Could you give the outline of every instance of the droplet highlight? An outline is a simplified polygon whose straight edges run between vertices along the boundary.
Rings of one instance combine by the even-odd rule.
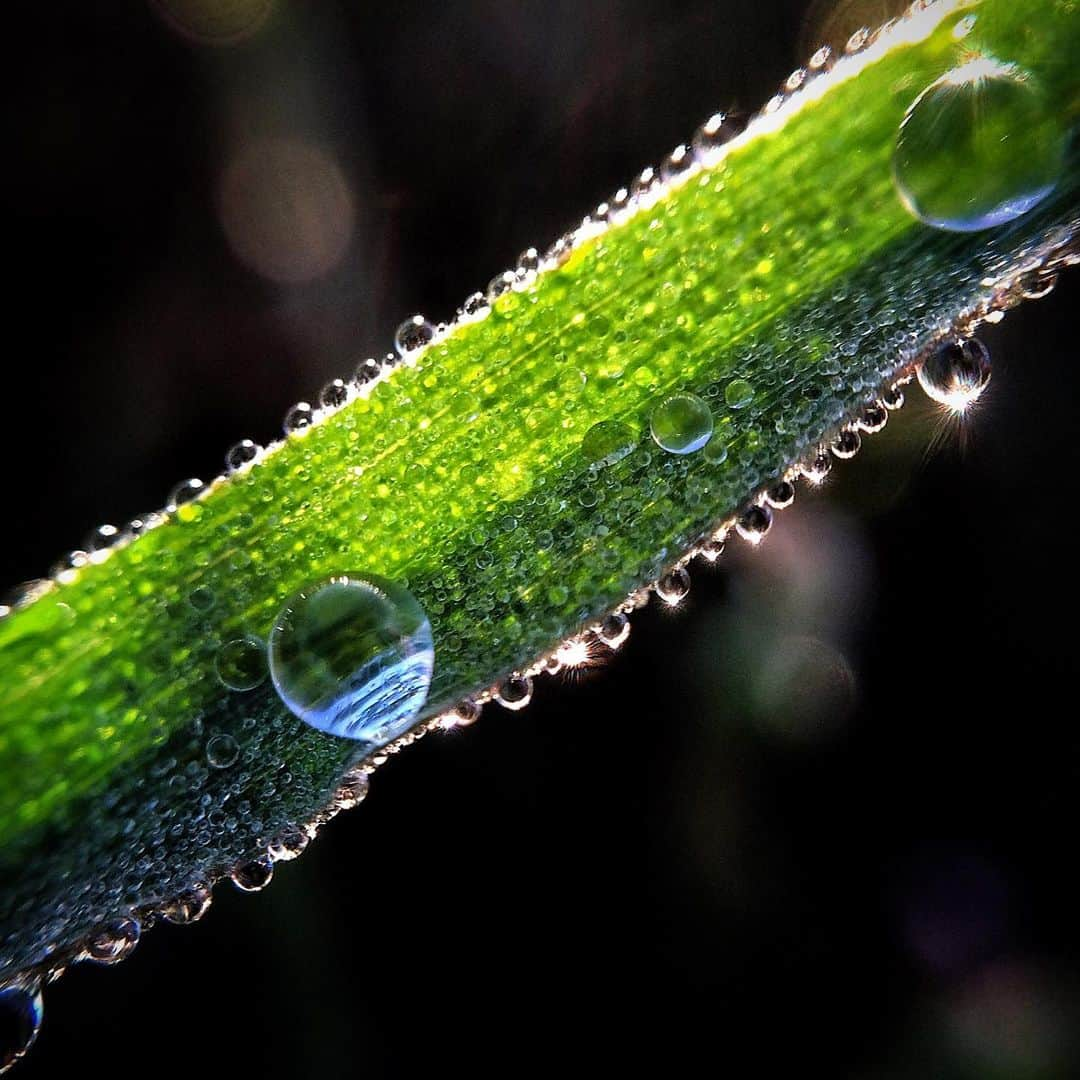
[[[702,449],[709,441],[713,433],[713,418],[708,405],[701,397],[688,393],[679,393],[668,398],[654,409],[650,419],[650,429],[653,440],[665,451],[678,455],[688,455]]]
[[[924,223],[947,231],[970,232],[1001,226],[1027,213],[1052,193],[1064,170],[1066,133],[1055,110],[1033,77],[1012,65],[982,55],[954,68],[924,90],[911,105],[900,127],[893,159],[893,176],[899,197],[910,212]]]
[[[430,623],[416,599],[402,585],[374,574],[340,575],[298,592],[281,608],[267,643],[271,676],[280,697],[294,715],[320,731],[381,746],[403,734],[414,722],[426,699],[434,666],[434,647]]]

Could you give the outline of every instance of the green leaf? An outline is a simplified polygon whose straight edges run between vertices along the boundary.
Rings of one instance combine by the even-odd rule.
[[[267,678],[250,690],[230,690],[217,675],[222,646],[249,635],[265,640],[282,603],[298,589],[331,575],[366,571],[407,585],[430,619],[436,646],[435,675],[421,724],[543,657],[649,584],[826,441],[941,337],[1015,301],[1029,276],[1069,260],[1079,189],[1070,135],[1080,107],[1080,13],[1065,0],[934,4],[768,108],[715,161],[656,191],[628,219],[581,234],[569,258],[498,298],[487,318],[463,321],[378,382],[127,544],[69,572],[45,594],[0,621],[0,865],[7,885],[0,903],[5,971],[48,965],[72,951],[94,926],[120,913],[148,911],[260,854],[288,827],[307,821],[330,803],[347,770],[377,764],[379,747],[335,739],[307,727],[282,706]],[[1047,130],[1061,135],[1061,173],[1051,194],[1007,225],[968,233],[924,225],[898,191],[892,163],[904,115],[923,91],[974,56],[991,57],[1038,91]],[[710,407],[713,433],[705,448],[682,455],[664,451],[650,432],[655,410],[675,394],[694,394]],[[945,180],[954,207],[957,184],[1009,192],[1025,183],[1031,160],[1018,133],[1016,155],[993,152],[993,172],[955,168]],[[207,762],[207,741],[223,734],[237,740],[238,757],[224,769]],[[932,161],[918,160],[917,176],[941,179]]]

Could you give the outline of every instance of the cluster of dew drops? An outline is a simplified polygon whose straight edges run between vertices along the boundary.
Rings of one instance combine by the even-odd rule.
[[[733,535],[755,546],[769,533],[775,512],[793,505],[798,480],[819,486],[837,461],[856,456],[864,436],[884,430],[890,413],[904,405],[904,387],[915,375],[930,398],[951,409],[963,412],[981,393],[990,379],[989,352],[969,332],[981,322],[994,322],[1021,300],[1042,298],[1053,289],[1058,268],[1080,261],[1071,240],[1077,231],[1069,228],[1051,246],[1055,259],[1035,251],[1026,267],[999,286],[995,299],[958,326],[958,336],[946,339],[895,376],[855,417],[829,435],[815,451],[756,494],[737,515],[722,521],[648,587],[631,594],[620,605],[523,671],[513,672],[489,688],[462,700],[450,711],[408,730],[346,773],[330,805],[308,823],[289,826],[259,856],[229,869],[227,876],[241,891],[256,892],[270,884],[276,864],[298,858],[322,824],[365,800],[371,774],[390,757],[432,731],[467,727],[475,722],[489,701],[516,712],[531,703],[535,677],[593,664],[619,649],[629,638],[631,613],[645,605],[653,592],[666,607],[680,606],[691,590],[689,564],[696,558],[715,564]],[[576,248],[649,207],[703,169],[715,166],[752,122],[721,111],[704,122],[688,145],[679,145],[656,167],[648,167],[542,252],[532,247],[523,252],[513,269],[495,275],[485,291],[469,295],[449,325],[413,315],[397,329],[392,353],[362,360],[350,379],[334,379],[321,388],[316,405],[302,400],[287,410],[283,425],[285,438],[296,436],[357,398],[366,396],[400,364],[414,364],[425,350],[460,325],[484,319],[504,292],[526,290],[541,273],[564,266]],[[215,877],[211,876],[166,904],[120,917],[98,926],[77,949],[51,963],[43,972],[22,973],[0,987],[0,1073],[24,1055],[37,1037],[43,1016],[42,988],[78,961],[112,965],[132,954],[144,930],[160,919],[180,925],[198,921],[210,907]],[[54,588],[74,581],[81,569],[160,525],[233,475],[244,472],[281,443],[265,447],[245,438],[225,454],[225,473],[209,484],[191,477],[172,488],[163,509],[136,517],[121,529],[109,523],[94,529],[81,548],[65,555],[51,570],[50,578],[23,583],[0,601],[0,619]],[[706,448],[712,428],[707,403],[693,394],[676,394],[655,408],[650,423],[651,436],[661,448],[680,455]],[[827,45],[788,77],[757,118],[768,117],[834,66],[837,58]],[[597,462],[614,461],[623,452],[619,424],[601,423],[586,433],[586,456]],[[207,744],[208,764],[225,768],[239,750],[231,735],[215,735]],[[849,57],[866,51],[891,24],[872,32],[864,27],[851,36],[844,51]],[[753,390],[737,382],[728,387],[728,404],[737,408],[740,396]],[[916,0],[907,15],[923,10],[931,0]]]

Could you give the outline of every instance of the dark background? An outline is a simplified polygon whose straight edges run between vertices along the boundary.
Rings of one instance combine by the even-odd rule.
[[[1069,280],[986,335],[996,360],[992,389],[965,423],[942,420],[919,395],[821,494],[801,495],[759,552],[734,551],[712,572],[695,566],[692,598],[677,616],[652,608],[635,618],[630,643],[603,669],[572,680],[540,680],[534,705],[520,715],[489,708],[475,728],[428,740],[378,773],[365,806],[338,819],[257,898],[223,887],[200,926],[155,929],[120,968],[81,967],[48,991],[42,1037],[19,1075],[339,1077],[663,1069],[901,1077],[1063,1077],[1080,1073],[1076,842],[1080,741],[1074,726],[1074,541],[1069,527],[1077,383],[1073,323],[1080,285]],[[169,0],[172,22],[147,3],[22,5],[5,18],[15,130],[8,144],[4,501],[0,582],[37,576],[95,525],[159,505],[176,479],[217,473],[224,448],[243,435],[272,440],[288,405],[387,346],[397,321],[414,309],[442,319],[530,243],[543,246],[608,192],[678,142],[719,105],[759,106],[801,58],[803,3],[677,2],[278,3],[267,23],[233,44],[210,43],[195,0]],[[230,202],[227,176],[238,176],[260,194]],[[258,0],[217,5],[226,23]]]

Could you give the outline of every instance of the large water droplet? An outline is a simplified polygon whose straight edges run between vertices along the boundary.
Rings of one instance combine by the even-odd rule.
[[[1063,172],[1066,136],[1060,120],[1036,82],[1018,68],[981,56],[950,71],[922,92],[911,106],[902,122],[893,158],[893,175],[900,198],[911,213],[927,224],[950,231],[970,232],[1002,225],[1028,212],[1052,191]]]
[[[297,593],[281,609],[270,635],[268,648],[271,676],[281,699],[294,714],[318,730],[382,746],[401,735],[413,724],[427,696],[435,661],[431,625],[416,599],[401,584],[373,575],[352,574],[333,577]]]
[[[973,338],[964,341],[950,342],[941,346],[925,360],[918,370],[918,380],[925,393],[932,399],[956,412],[963,412],[980,396],[990,381],[991,373],[989,350],[978,340]]]
[[[43,1016],[43,1002],[39,983],[35,980],[19,980],[0,987],[0,1072],[5,1071],[28,1051],[39,1031]]]
[[[581,448],[583,456],[589,463],[603,467],[611,465],[626,457],[633,450],[637,440],[636,434],[630,426],[619,421],[601,421],[589,428],[582,440]]]
[[[663,450],[680,455],[687,455],[698,451],[707,444],[713,433],[713,419],[708,404],[698,396],[687,393],[680,393],[668,398],[654,409],[650,419],[650,428],[653,439]]]
[[[102,964],[114,964],[126,959],[132,952],[140,940],[141,926],[137,920],[129,917],[122,917],[98,926],[89,937],[86,948],[86,954],[89,959]]]

